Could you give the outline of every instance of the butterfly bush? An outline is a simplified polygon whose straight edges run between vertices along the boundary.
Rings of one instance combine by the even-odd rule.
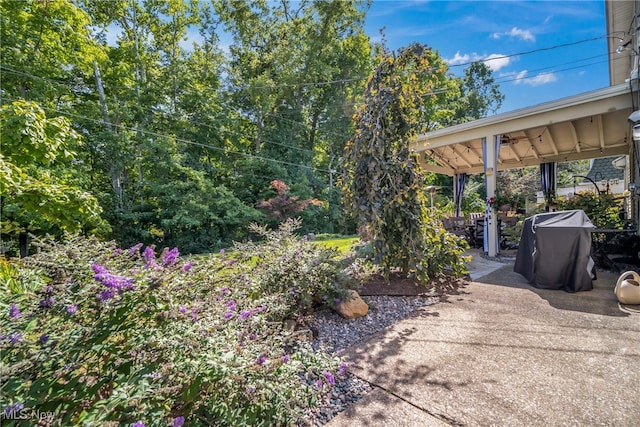
[[[319,302],[333,306],[349,297],[348,289],[354,284],[352,278],[345,273],[345,265],[336,250],[309,242],[306,238],[299,238],[294,232],[301,227],[301,221],[297,219],[289,219],[281,224],[279,229],[274,231],[262,226],[251,225],[251,231],[262,238],[260,242],[235,243],[238,258],[245,264],[252,264],[249,277],[245,284],[247,291],[252,295],[274,296],[280,303],[282,317],[293,316]]]
[[[326,296],[328,301],[344,297],[347,281],[339,261],[328,250],[296,237],[292,232],[299,224],[293,221],[278,231],[263,231],[264,242],[240,245],[233,251],[184,261],[175,247],[156,254],[155,248],[140,244],[123,250],[114,243],[74,236],[63,243],[42,243],[40,252],[17,263],[12,288],[0,288],[0,408],[24,408],[27,413],[50,413],[53,425],[108,425],[181,426],[296,425],[304,412],[347,371],[336,356],[312,350],[311,345],[282,327],[283,320]],[[6,418],[1,425],[22,425],[26,421]]]

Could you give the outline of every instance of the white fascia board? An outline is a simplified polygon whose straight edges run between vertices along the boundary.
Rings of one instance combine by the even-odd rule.
[[[581,117],[631,107],[630,86],[624,83],[619,85],[609,87],[513,111],[441,129],[424,134],[418,136],[413,144],[414,149],[418,151],[445,146],[461,142],[474,140],[534,127],[539,127],[569,120],[574,116]],[[559,110],[568,110],[560,114]]]

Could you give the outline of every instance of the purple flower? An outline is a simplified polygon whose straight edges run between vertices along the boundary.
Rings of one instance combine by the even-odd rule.
[[[10,307],[9,314],[11,318],[19,318],[21,317],[21,313],[17,305],[18,304],[12,303]]]
[[[133,283],[133,279],[129,279],[125,277],[112,274],[104,267],[94,263],[92,266],[94,273],[95,271],[94,279],[108,288],[108,290],[101,292],[98,296],[99,300],[105,301],[111,299],[115,296],[115,292],[121,294],[127,289],[131,290],[135,289]]]
[[[323,374],[324,377],[329,384],[334,385],[335,383],[335,379],[332,373],[327,371],[324,371]]]
[[[49,340],[49,336],[45,334],[44,334],[40,336],[39,341],[43,344],[44,344]]]
[[[318,379],[320,380],[317,380],[316,384],[317,388],[321,388],[323,387],[323,383],[322,380]]]
[[[66,307],[66,310],[68,314],[75,314],[77,311],[77,305],[75,304],[71,304]]]
[[[174,265],[177,261],[177,260],[179,253],[177,246],[173,248],[164,255],[162,262],[163,266],[170,266]]]
[[[138,252],[143,245],[143,243],[139,243],[133,246],[128,249],[129,254],[133,255]]]
[[[114,252],[117,255],[121,255],[123,252],[124,251],[120,248],[116,248]]]
[[[255,392],[255,388],[252,386],[248,386],[247,389],[246,388],[248,394],[253,394]]]
[[[187,309],[185,306],[181,306],[179,309],[180,313],[186,313]]]
[[[220,255],[223,256],[225,255],[225,251],[224,249],[220,249]]]
[[[22,338],[22,334],[19,332],[12,332],[8,337],[8,339],[11,344],[15,344],[19,342]]]
[[[251,318],[251,311],[247,310],[242,310],[239,315],[239,319],[242,320],[247,320],[250,316]]]
[[[265,364],[267,360],[265,356],[262,354],[256,359],[256,363],[261,366]]]
[[[138,421],[131,426],[133,427],[146,427],[144,423],[140,421]]]
[[[114,298],[114,291],[110,289],[103,291],[98,294],[98,299],[104,302]]]
[[[289,362],[290,360],[290,356],[287,354],[286,354],[282,357],[282,361],[285,363]]]
[[[223,316],[225,320],[229,320],[235,316],[235,313],[227,311],[227,312],[224,313]]]
[[[25,406],[21,403],[16,403],[9,405],[4,408],[4,412],[5,416],[9,417],[21,411],[24,407]]]
[[[233,300],[229,300],[225,305],[227,308],[233,311],[236,311],[237,309],[236,302]]]
[[[54,289],[53,286],[49,285],[45,287],[45,292],[48,293],[53,293]]]
[[[108,270],[103,266],[95,263],[91,265],[92,269],[96,275],[101,274],[108,274]]]
[[[43,308],[51,308],[54,304],[55,300],[53,296],[51,296],[47,298],[40,301],[39,305]]]
[[[187,262],[189,263],[184,264],[182,268],[182,271],[185,272],[189,271],[192,267],[193,266],[192,262]]]
[[[143,257],[145,261],[146,267],[148,269],[153,266],[155,265],[155,253],[153,249],[149,246],[147,246],[143,252]]]
[[[340,376],[344,376],[346,374],[347,364],[343,362],[341,362],[339,370],[339,374]]]
[[[179,417],[174,418],[172,423],[172,427],[181,427],[184,425],[185,419],[183,416],[179,416]]]

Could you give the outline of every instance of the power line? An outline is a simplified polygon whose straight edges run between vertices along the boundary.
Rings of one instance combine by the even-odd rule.
[[[580,40],[572,42],[555,45],[512,54],[504,55],[489,59],[470,61],[458,64],[449,64],[449,67],[459,67],[472,64],[478,62],[487,62],[492,60],[501,59],[524,55],[566,47],[597,40],[608,37],[609,33],[607,35]],[[362,80],[369,77],[356,77],[354,78],[348,78],[337,80],[318,82],[308,82],[296,84],[272,85],[252,86],[252,88],[260,88],[294,86],[324,85]],[[9,68],[5,66],[0,67],[17,74],[45,80],[67,86],[69,84],[57,82],[53,80]],[[292,122],[307,126],[308,124],[291,120],[271,113],[266,114],[279,118],[283,120]],[[242,114],[236,110],[229,107],[228,108],[240,114]],[[572,62],[578,62],[586,59],[580,59]],[[434,89],[435,92],[440,89]]]
[[[483,62],[485,63],[490,61],[520,56],[567,47],[599,40],[607,37],[615,33],[610,33],[601,36],[584,39],[571,42],[554,45],[511,54],[502,55],[492,58],[469,61],[457,64],[448,64],[449,68],[466,66],[474,63]],[[287,87],[325,86],[325,85],[349,83],[350,82],[362,80],[366,80],[370,76],[360,76],[326,81],[308,82],[285,84],[269,85],[239,86],[243,89],[263,89]],[[122,88],[130,89],[131,88],[121,87]]]
[[[514,81],[523,80],[533,78],[544,75],[552,74],[558,72],[568,71],[574,69],[581,69],[587,66],[595,65],[607,62],[606,60],[602,61],[599,61],[579,66],[571,67],[566,68],[557,70],[553,70],[537,74],[533,77],[521,76],[516,77],[512,79],[508,79],[499,81],[496,81],[496,83],[506,83]]]
[[[450,67],[457,67],[469,65],[479,62],[483,62],[485,63],[490,61],[504,59],[513,57],[517,56],[521,56],[539,52],[552,50],[564,47],[572,46],[588,42],[599,40],[607,37],[608,33],[607,35],[585,39],[567,43],[560,44],[552,46],[535,49],[518,53],[508,54],[482,60],[469,61],[464,63],[450,65]]]
[[[23,71],[16,70],[0,64],[0,68],[11,74],[32,78],[59,85],[72,90],[70,83],[34,75]],[[259,141],[271,144],[306,152],[313,153],[313,151],[305,148],[288,145],[269,140],[261,137]],[[266,114],[279,119],[299,124],[308,128],[309,125],[279,116],[272,113],[266,113]],[[247,119],[247,117],[241,112],[229,106],[225,106],[221,105],[221,107],[228,109],[227,110],[235,112],[243,118]],[[187,122],[196,125],[204,126],[213,129],[210,125],[191,119]],[[237,132],[227,129],[221,129],[225,132],[233,134],[237,136],[244,136]],[[224,119],[215,119],[213,118],[209,121],[216,122],[228,122]],[[153,109],[149,108],[144,111],[155,113]],[[109,99],[114,102],[119,102],[110,96]],[[322,133],[328,132],[338,136],[341,136],[339,134],[328,131]],[[219,130],[222,128],[215,128]],[[174,119],[176,117],[170,117]]]
[[[589,38],[561,44],[544,47],[516,53],[497,56],[498,57],[469,61],[457,64],[447,64],[449,68],[466,66],[480,62],[485,63],[490,61],[520,56],[572,46],[580,44],[599,40],[608,37],[611,33],[600,36]],[[347,78],[329,81],[295,83],[289,84],[273,85],[239,86],[243,89],[265,89],[285,87],[301,87],[319,85],[339,84],[368,79],[370,76],[357,77]],[[434,71],[438,68],[434,68],[430,71]]]
[[[328,172],[321,169],[317,169],[310,166],[279,160],[273,159],[266,157],[258,156],[238,151],[226,149],[206,144],[188,140],[180,137],[167,135],[152,131],[130,127],[124,125],[111,123],[110,126],[139,133],[137,132],[157,137],[164,138],[191,145],[207,148],[227,154],[236,154],[255,159],[273,162],[276,163],[299,167],[317,172],[327,173]],[[77,119],[81,119],[97,123],[105,126],[109,126],[104,120],[100,120],[80,115],[49,107],[42,106],[43,109],[56,112],[69,117],[73,117]],[[11,101],[17,101],[19,100],[6,97],[0,97],[0,99],[3,99]]]

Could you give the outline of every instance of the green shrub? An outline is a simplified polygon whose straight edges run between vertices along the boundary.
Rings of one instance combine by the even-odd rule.
[[[440,277],[445,271],[450,271],[454,276],[459,277],[467,274],[466,262],[470,259],[462,255],[469,246],[465,238],[448,232],[444,228],[441,222],[436,220],[425,221],[424,229],[426,246],[422,267],[426,276],[432,278]]]
[[[343,272],[344,267],[337,250],[310,242],[306,237],[300,238],[293,233],[302,225],[300,219],[289,219],[282,223],[277,231],[270,230],[265,226],[252,225],[250,229],[264,240],[257,243],[251,242],[235,245],[239,260],[244,265],[254,265],[250,273],[252,279],[247,288],[252,299],[260,295],[264,298],[275,298],[281,310],[279,320],[312,307],[315,302],[323,302],[331,306],[347,297],[347,291],[352,282],[351,278]]]
[[[620,214],[621,206],[621,202],[615,199],[613,195],[609,194],[601,194],[589,192],[586,192],[577,194],[566,200],[560,201],[559,206],[560,210],[574,210],[579,209],[584,211],[596,227],[604,229],[622,228],[623,222]]]
[[[44,244],[41,253],[22,260],[0,294],[0,362],[0,410],[5,409],[3,425],[32,425],[34,420],[16,420],[21,414],[48,414],[53,425],[131,425],[142,421],[146,426],[191,425],[242,426],[292,425],[333,381],[341,361],[329,355],[313,351],[308,342],[294,340],[278,320],[291,311],[292,304],[333,289],[330,275],[338,269],[329,256],[310,251],[301,253],[302,264],[290,251],[297,247],[291,234],[280,239],[288,249],[282,249],[273,239],[251,248],[255,254],[273,250],[289,256],[277,264],[296,280],[279,289],[257,265],[251,269],[226,257],[208,256],[189,263],[179,258],[177,248],[157,254],[152,248],[139,245],[123,250],[112,244],[75,237],[64,243]],[[294,299],[288,294],[291,288],[301,292]],[[255,256],[242,254],[244,260]]]

